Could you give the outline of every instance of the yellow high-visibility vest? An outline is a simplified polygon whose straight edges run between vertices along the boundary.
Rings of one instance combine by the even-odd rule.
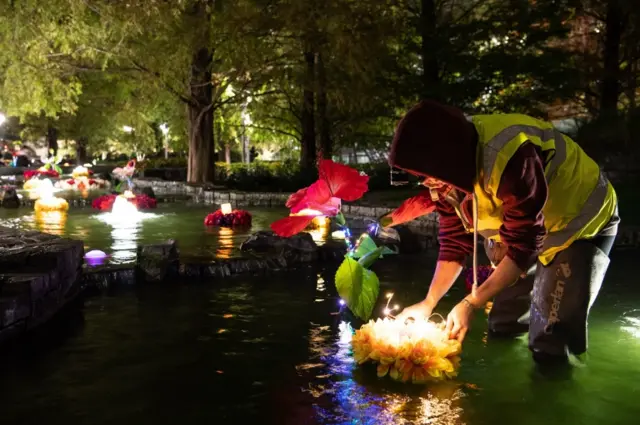
[[[479,136],[477,153],[478,173],[474,188],[478,204],[478,232],[485,237],[499,241],[498,231],[503,223],[502,203],[497,197],[497,191],[506,165],[522,144],[529,142],[541,148],[545,165],[545,174],[548,186],[548,199],[543,209],[544,223],[547,233],[539,259],[543,265],[548,265],[557,253],[565,249],[575,240],[594,238],[611,219],[617,208],[617,197],[613,187],[601,172],[599,167],[572,139],[556,130],[550,123],[520,114],[499,114],[495,115],[477,115],[470,118]]]

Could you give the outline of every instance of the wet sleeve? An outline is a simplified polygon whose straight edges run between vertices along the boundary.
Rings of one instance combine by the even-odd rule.
[[[462,265],[466,262],[467,256],[473,252],[473,235],[467,232],[455,210],[448,202],[440,200],[436,204],[436,210],[438,214],[439,224],[439,228],[438,241],[440,246],[439,251],[438,261],[447,261],[456,262]]]
[[[507,245],[507,254],[518,266],[521,270],[526,271],[534,264],[541,250],[546,231],[544,225],[544,218],[542,210],[547,200],[548,189],[542,160],[538,150],[533,144],[526,144],[521,147],[509,161],[505,169],[496,195],[503,203],[503,224],[499,230],[501,241]]]

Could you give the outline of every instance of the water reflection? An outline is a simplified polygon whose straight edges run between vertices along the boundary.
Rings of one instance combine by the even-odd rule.
[[[131,211],[127,214],[101,213],[94,217],[110,225],[112,229],[111,231],[112,243],[111,248],[112,252],[111,257],[113,263],[125,263],[133,261],[136,257],[137,245],[142,228],[142,224],[144,220],[160,217],[160,215],[149,213],[144,213],[137,211]]]
[[[398,384],[388,381],[383,385],[376,385],[375,370],[359,370],[352,357],[351,344],[352,328],[348,323],[340,322],[336,336],[331,326],[322,326],[312,323],[309,338],[310,362],[296,367],[301,374],[315,374],[307,377],[311,384],[302,390],[308,393],[318,401],[314,405],[318,422],[325,424],[351,423],[385,425],[423,424],[446,425],[460,425],[465,423],[462,417],[462,408],[458,405],[464,394],[459,384],[452,382],[440,383],[422,387],[405,384]],[[370,373],[373,380],[367,379]]]
[[[227,259],[233,257],[233,250],[234,246],[233,237],[234,232],[233,229],[225,227],[220,227],[218,233],[218,239],[219,245],[216,251],[217,258]]]
[[[60,236],[63,236],[65,232],[65,228],[67,220],[67,213],[63,211],[44,211],[42,212],[38,212],[34,214],[34,219],[37,229],[42,232]]]
[[[312,222],[309,226],[306,231],[311,235],[313,240],[318,244],[322,244],[329,238],[330,234],[330,222],[329,218],[325,217],[315,217]]]

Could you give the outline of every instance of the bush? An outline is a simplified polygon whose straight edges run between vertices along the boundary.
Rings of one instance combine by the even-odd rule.
[[[137,164],[136,167],[138,169],[149,169],[172,168],[187,168],[187,157],[171,157],[167,159],[163,158],[159,158],[147,159]]]
[[[246,191],[291,192],[307,186],[314,182],[318,177],[317,170],[302,171],[297,161],[269,162],[256,161],[250,164],[236,163],[229,165],[225,163],[216,163],[216,183],[225,186],[230,189]],[[371,190],[382,190],[390,188],[389,179],[389,169],[387,164],[365,164],[354,167],[368,174],[370,178],[369,186]]]

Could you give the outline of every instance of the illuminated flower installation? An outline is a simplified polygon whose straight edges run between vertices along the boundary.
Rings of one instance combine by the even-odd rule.
[[[82,166],[77,166],[72,172],[72,179],[62,180],[56,182],[55,186],[63,190],[74,190],[84,192],[84,191],[106,189],[110,186],[109,182],[105,180],[91,177],[92,171]]]
[[[220,209],[206,216],[203,223],[207,226],[232,227],[250,227],[252,222],[252,216],[248,211],[242,210],[233,210],[230,204],[222,204]]]
[[[155,209],[157,206],[157,200],[143,194],[133,194],[129,191],[125,191],[124,195],[109,194],[103,195],[93,200],[92,204],[92,208],[102,211],[111,211],[114,204],[118,197],[125,197],[127,201],[135,205],[138,210],[144,210]]]
[[[115,178],[120,181],[120,182],[116,188],[116,191],[120,191],[121,185],[126,181],[130,190],[131,190],[133,185],[131,179],[135,173],[136,161],[132,159],[123,167],[118,167],[112,170],[112,173]]]
[[[56,170],[52,169],[46,169],[45,167],[41,167],[36,170],[24,170],[23,174],[26,181],[30,180],[35,177],[41,177],[58,178],[60,175]]]
[[[341,305],[346,305],[359,319],[368,320],[371,316],[379,296],[379,278],[369,267],[379,258],[396,252],[384,246],[378,247],[371,236],[380,229],[378,225],[371,226],[352,244],[350,231],[340,210],[342,200],[358,200],[367,190],[367,177],[346,166],[324,160],[320,165],[320,179],[313,185],[292,195],[287,202],[292,214],[311,209],[316,213],[288,217],[273,223],[271,227],[278,235],[286,237],[303,231],[316,216],[335,216],[347,242],[348,249],[343,262],[336,272],[335,282]],[[399,322],[390,314],[400,306],[389,308],[390,294],[383,312],[386,318],[368,322],[356,331],[352,339],[354,359],[360,364],[370,361],[377,364],[379,377],[389,375],[394,379],[404,382],[423,383],[428,381],[449,379],[456,376],[459,364],[460,342],[449,339],[443,324],[437,324],[427,320]],[[406,201],[397,209],[381,219],[383,226],[391,226],[412,220],[435,210],[435,205],[427,191]]]
[[[327,160],[322,160],[319,165],[319,179],[309,187],[302,189],[290,196],[285,205],[292,211],[290,216],[272,223],[271,227],[277,235],[284,237],[290,237],[305,230],[313,221],[317,217],[337,217],[339,223],[344,226],[344,218],[340,212],[342,201],[354,201],[360,199],[368,189],[368,183],[369,177],[350,167]]]
[[[68,203],[65,199],[59,198],[54,196],[54,190],[53,185],[49,179],[43,180],[38,189],[38,198],[34,205],[34,209],[36,214],[55,211],[66,212],[69,207]]]
[[[423,319],[405,323],[389,318],[370,321],[355,332],[351,342],[353,347],[354,359],[358,364],[372,362],[377,365],[377,373],[380,378],[388,375],[395,380],[423,384],[429,381],[439,381],[456,377],[460,361],[461,344],[456,340],[449,339],[444,327],[444,323],[437,324]]]

